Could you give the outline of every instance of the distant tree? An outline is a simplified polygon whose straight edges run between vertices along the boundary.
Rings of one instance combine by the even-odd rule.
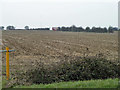
[[[107,33],[107,29],[108,28],[104,27],[104,32]]]
[[[27,30],[29,30],[29,26],[27,26],[23,27]]]
[[[78,30],[80,32],[81,32],[85,31],[83,27],[79,27]]]
[[[15,30],[15,27],[13,26],[7,26],[6,29],[9,30]]]
[[[91,32],[96,32],[96,27],[93,26],[91,30]]]
[[[63,26],[61,28],[62,31],[65,31],[66,28]]]
[[[113,27],[109,26],[108,31],[109,33],[113,33],[114,31],[113,32]]]
[[[119,29],[117,27],[113,27],[113,31],[118,31]]]
[[[0,30],[4,30],[4,26],[0,26]]]
[[[71,31],[76,31],[76,27],[77,26],[73,25],[69,28],[71,28]]]
[[[60,31],[60,27],[58,27],[58,31]]]
[[[90,27],[86,27],[85,31],[86,29],[86,32],[88,32],[90,31]]]

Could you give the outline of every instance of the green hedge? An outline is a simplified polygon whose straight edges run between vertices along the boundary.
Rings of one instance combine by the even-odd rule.
[[[120,70],[117,69],[120,68],[120,66],[117,61],[117,60],[113,62],[114,61],[107,60],[103,58],[91,57],[84,58],[78,57],[73,60],[64,60],[62,61],[61,59],[61,63],[57,65],[53,65],[53,67],[45,67],[43,63],[39,63],[37,67],[25,73],[26,77],[26,82],[29,82],[37,84],[44,83],[42,84],[47,83],[57,82],[66,81],[71,81],[84,80],[99,79],[116,78],[119,76],[120,76]]]

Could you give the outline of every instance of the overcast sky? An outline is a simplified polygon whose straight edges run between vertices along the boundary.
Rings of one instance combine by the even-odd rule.
[[[88,26],[90,27],[95,26],[107,27],[112,26],[118,26],[118,1],[120,0],[2,0],[0,4],[1,4],[0,7],[1,12],[0,13],[0,24],[6,26],[10,25],[14,25],[17,28],[24,28],[25,25],[27,25],[31,27],[31,28],[38,27],[50,27],[55,26],[53,27],[62,26],[69,26],[73,25],[85,27]],[[2,18],[2,23],[1,21]]]

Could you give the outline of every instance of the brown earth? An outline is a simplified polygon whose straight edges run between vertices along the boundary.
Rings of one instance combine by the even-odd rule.
[[[89,56],[102,56],[108,59],[109,60],[116,60],[118,57],[118,36],[117,32],[113,33],[93,33],[75,32],[63,32],[45,31],[3,31],[2,34],[2,42],[3,46],[2,49],[6,49],[4,48],[8,46],[11,49],[15,49],[16,51],[10,53],[10,69],[11,79],[13,74],[14,76],[16,72],[17,73],[20,73],[18,72],[29,70],[27,69],[34,68],[37,64],[38,63],[43,62],[45,66],[51,66],[52,68],[52,64],[59,64],[59,63],[61,60],[70,59],[74,58],[78,56],[84,57]],[[5,53],[3,53],[3,60],[2,58],[3,64],[3,68],[5,67]],[[3,69],[3,74],[4,76],[5,74],[5,69]]]

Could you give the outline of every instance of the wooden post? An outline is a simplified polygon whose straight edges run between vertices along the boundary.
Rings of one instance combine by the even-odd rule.
[[[10,48],[6,47],[6,80],[9,80],[9,49]]]

